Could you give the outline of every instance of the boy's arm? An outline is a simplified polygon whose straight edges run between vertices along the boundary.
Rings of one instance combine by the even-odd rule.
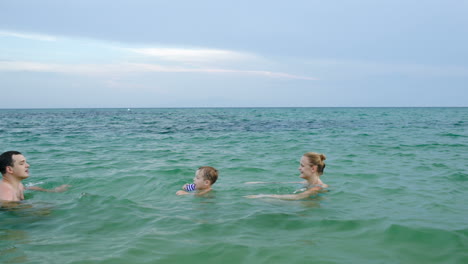
[[[195,195],[200,196],[205,194],[211,191],[213,189],[210,188],[208,189],[207,189],[194,193]]]
[[[189,192],[181,190],[177,191],[176,194],[177,195],[187,195],[191,194],[193,195],[200,196],[205,194],[209,192],[210,190],[211,192],[211,188],[203,190],[196,192]]]
[[[26,187],[26,189],[31,190],[41,191],[46,192],[63,192],[69,189],[67,188],[71,186],[69,185],[63,184],[65,185],[62,185],[53,189],[46,189],[36,186]]]

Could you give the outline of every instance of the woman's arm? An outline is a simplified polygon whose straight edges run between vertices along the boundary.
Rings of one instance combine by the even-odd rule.
[[[272,194],[268,194],[252,195],[244,196],[247,198],[273,198],[285,200],[299,200],[304,199],[312,195],[314,195],[318,193],[322,188],[317,186],[312,188],[311,188],[301,193],[297,194],[278,195]]]
[[[243,184],[289,184],[293,183],[296,184],[305,183],[303,182],[246,182]]]

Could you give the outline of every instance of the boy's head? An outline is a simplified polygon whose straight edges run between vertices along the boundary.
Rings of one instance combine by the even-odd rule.
[[[216,182],[218,177],[218,172],[215,168],[208,166],[203,166],[198,169],[195,174],[194,182],[196,186],[197,189],[204,189],[208,188]]]

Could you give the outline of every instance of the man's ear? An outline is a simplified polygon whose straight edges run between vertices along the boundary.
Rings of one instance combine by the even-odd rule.
[[[211,185],[211,182],[208,180],[206,180],[204,181],[206,185]]]
[[[6,166],[6,172],[10,174],[14,173],[13,172],[13,167],[11,166]]]

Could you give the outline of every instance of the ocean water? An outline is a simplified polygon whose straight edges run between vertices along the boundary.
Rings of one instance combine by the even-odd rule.
[[[198,109],[46,109],[0,110],[0,151],[20,150],[30,162],[31,177],[23,181],[25,185],[52,188],[62,184],[73,185],[64,193],[27,192],[25,201],[13,209],[0,208],[0,263],[224,263],[468,263],[468,108],[202,108]],[[298,167],[302,154],[311,151],[324,153],[327,157],[323,181],[330,185],[330,192],[315,198],[298,201],[286,201],[271,199],[248,199],[243,196],[254,194],[290,194],[297,188],[297,184],[245,184],[251,181],[300,181]],[[175,192],[185,183],[191,182],[196,168],[205,165],[214,166],[221,172],[212,194],[205,197],[176,196]]]

